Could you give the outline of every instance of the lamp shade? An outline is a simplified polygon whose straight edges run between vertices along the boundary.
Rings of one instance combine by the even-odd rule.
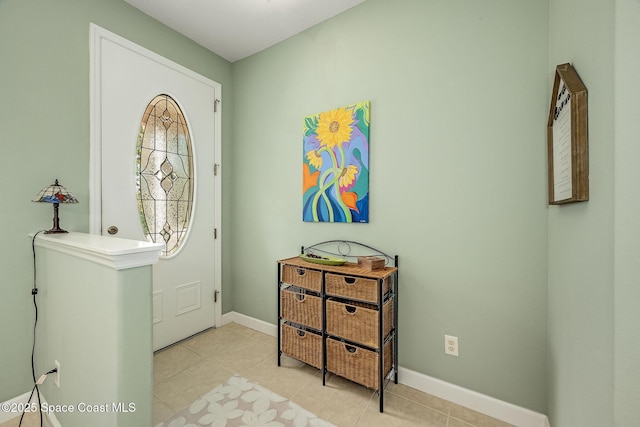
[[[55,183],[42,189],[38,194],[32,201],[35,202],[62,203],[78,203],[78,201],[64,186],[60,185],[56,178]]]

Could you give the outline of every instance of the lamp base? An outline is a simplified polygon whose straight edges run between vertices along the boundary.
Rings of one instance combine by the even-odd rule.
[[[45,231],[45,234],[68,233],[68,231],[64,230],[59,227],[59,219],[58,215],[59,203],[54,203],[53,205],[54,213],[53,222],[53,226],[51,230]]]
[[[45,231],[44,234],[53,234],[64,233],[68,233],[68,231],[58,228],[52,228],[52,229]]]

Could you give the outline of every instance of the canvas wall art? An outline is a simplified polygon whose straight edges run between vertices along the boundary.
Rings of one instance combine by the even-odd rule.
[[[366,101],[309,116],[304,119],[303,136],[303,221],[308,222],[352,222],[367,223],[369,219],[369,149],[370,101]]]

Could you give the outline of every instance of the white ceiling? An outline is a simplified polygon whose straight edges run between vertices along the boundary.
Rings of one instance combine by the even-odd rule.
[[[366,0],[124,0],[128,3],[168,26],[193,40],[232,63],[267,48],[329,18],[365,1]]]

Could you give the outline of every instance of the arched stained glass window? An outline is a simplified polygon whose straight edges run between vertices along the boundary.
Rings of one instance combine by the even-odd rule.
[[[176,254],[182,246],[190,228],[194,196],[193,149],[189,130],[183,113],[175,100],[168,95],[163,94],[155,97],[148,105],[142,119],[137,144],[137,166],[136,176],[138,207],[141,224],[148,241],[165,244],[162,256],[168,257]]]

